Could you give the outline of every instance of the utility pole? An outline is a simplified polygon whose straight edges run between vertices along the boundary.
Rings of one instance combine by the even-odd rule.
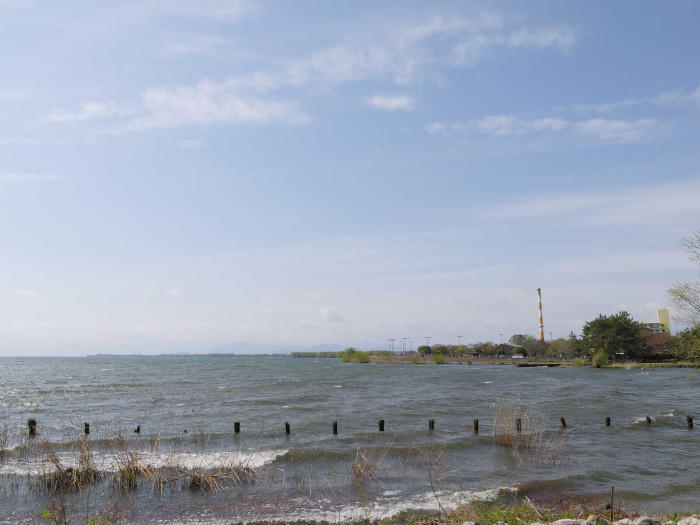
[[[426,346],[430,346],[429,344],[429,340],[433,337],[429,336],[425,336]]]
[[[458,346],[461,346],[461,340],[463,336],[459,335],[458,338]]]
[[[550,344],[553,341],[552,332],[550,331],[548,332],[550,336]]]
[[[503,334],[501,333],[499,333],[500,339],[500,343],[502,346],[503,342]]]

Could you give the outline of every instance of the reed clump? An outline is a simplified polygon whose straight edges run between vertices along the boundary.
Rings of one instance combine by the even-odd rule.
[[[153,479],[153,468],[145,464],[141,461],[141,456],[137,451],[129,449],[124,439],[120,437],[113,440],[113,458],[115,470],[110,483],[119,490],[124,491],[134,489],[138,487],[139,479],[143,477]]]
[[[351,476],[354,481],[360,483],[367,481],[373,484],[378,484],[377,474],[381,465],[384,456],[375,454],[368,450],[358,446],[356,449],[356,453],[354,461],[351,468]]]
[[[52,466],[40,477],[40,482],[43,487],[53,492],[73,490],[80,490],[98,481],[98,472],[94,464],[89,440],[83,438],[76,443],[78,454],[76,466],[67,466],[58,456],[49,442],[43,442],[40,447],[44,462]]]
[[[522,407],[514,398],[506,398],[492,405],[494,413],[494,427],[493,444],[511,449],[514,459],[523,459],[523,453],[527,452],[529,457],[538,459],[543,462],[557,463],[566,438],[566,432],[562,431],[556,432],[549,435],[546,432],[546,419],[529,407]]]

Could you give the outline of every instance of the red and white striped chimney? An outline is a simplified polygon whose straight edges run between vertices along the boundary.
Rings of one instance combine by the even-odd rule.
[[[538,288],[538,301],[539,323],[539,339],[544,342],[544,329],[543,320],[542,307],[541,290],[542,289]]]

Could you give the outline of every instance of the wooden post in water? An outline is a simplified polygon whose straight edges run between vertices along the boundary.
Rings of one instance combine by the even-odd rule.
[[[84,433],[85,435],[89,435],[90,433],[90,424],[86,422],[84,424]]]
[[[333,436],[338,434],[338,425],[337,421],[334,421],[332,425]]]
[[[475,434],[478,434],[479,432],[479,421],[478,419],[474,419],[473,422],[473,429]]]
[[[652,423],[652,419],[648,416],[646,416],[646,420],[647,424],[651,425]]]
[[[522,430],[522,427],[521,418],[517,418],[516,421],[516,429],[519,434]]]
[[[236,434],[240,433],[240,422],[234,422],[234,433]]]
[[[290,431],[290,426],[289,422],[285,422],[285,432],[288,436],[290,434],[291,430]]]
[[[687,417],[686,415],[687,427],[689,429],[693,429],[694,424],[693,423],[693,417],[688,415]]]
[[[561,417],[560,420],[560,426],[562,429],[566,429],[567,427],[566,421],[564,417]]]
[[[605,425],[606,427],[610,427],[611,425],[611,417],[607,416],[605,420]]]
[[[378,429],[380,432],[384,432],[384,423],[385,423],[383,419],[380,419],[378,423]]]
[[[435,425],[435,421],[434,419],[430,419],[428,423],[429,423],[429,429],[430,431],[434,431]]]
[[[36,419],[32,418],[27,419],[28,429],[28,433],[30,437],[35,437],[36,435],[36,431],[37,423]]]
[[[611,489],[610,511],[610,521],[611,523],[615,520],[613,519],[614,515],[614,486],[612,486]]]

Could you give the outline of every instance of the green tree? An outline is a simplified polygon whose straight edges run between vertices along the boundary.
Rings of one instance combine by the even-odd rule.
[[[689,328],[683,331],[678,334],[674,346],[674,354],[678,359],[687,360],[700,360],[700,326],[696,326],[693,328]]]
[[[523,346],[525,342],[529,339],[533,339],[535,338],[530,335],[524,334],[514,334],[509,338],[509,342],[511,345],[518,346]]]
[[[640,350],[639,338],[640,324],[634,321],[627,312],[623,311],[616,314],[608,316],[601,315],[594,320],[586,323],[583,329],[583,343],[586,349],[594,352],[602,349],[610,359],[615,359],[617,353],[621,353],[630,358],[637,358]]]
[[[676,318],[680,321],[688,324],[693,327],[700,325],[700,280],[693,281],[683,281],[679,282],[673,287],[668,290],[670,296],[677,309]],[[689,255],[690,260],[700,264],[700,227],[691,236],[682,240],[682,243],[685,247]]]
[[[432,350],[430,346],[426,345],[422,345],[418,347],[418,353],[422,355],[430,355],[432,354]]]
[[[575,348],[570,339],[559,338],[552,341],[548,346],[546,350],[546,355],[555,358],[571,358],[576,355]]]

